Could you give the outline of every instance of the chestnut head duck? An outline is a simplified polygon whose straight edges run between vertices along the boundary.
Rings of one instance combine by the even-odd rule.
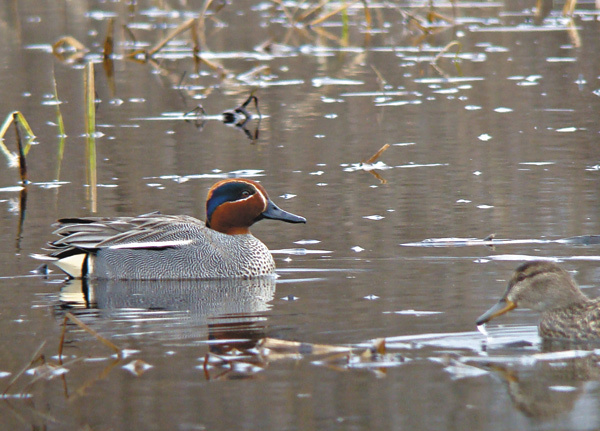
[[[250,226],[263,219],[279,220],[290,223],[305,223],[307,219],[282,210],[272,202],[263,186],[253,180],[236,178],[219,181],[209,189],[206,205],[206,222],[184,215],[163,215],[159,213],[152,213],[131,217],[106,218],[102,217],[67,218],[59,220],[59,227],[54,233],[62,237],[50,243],[51,252],[44,256],[73,278],[90,278],[130,280],[252,278],[272,274],[275,269],[274,259],[266,246],[249,232]]]

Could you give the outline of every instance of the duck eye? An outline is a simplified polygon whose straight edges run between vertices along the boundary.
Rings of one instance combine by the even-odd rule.
[[[250,192],[247,190],[243,190],[241,194],[243,198],[250,196]]]

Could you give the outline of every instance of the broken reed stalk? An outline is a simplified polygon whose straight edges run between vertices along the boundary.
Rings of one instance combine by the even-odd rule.
[[[80,42],[76,39],[70,36],[64,36],[52,45],[52,51],[55,56],[62,61],[76,61],[81,60],[88,51],[88,49]]]
[[[293,16],[287,9],[281,0],[271,0],[272,2],[277,4],[282,10],[287,19],[289,24],[293,26],[296,22],[296,21]]]
[[[95,213],[97,209],[97,171],[96,156],[95,133],[95,93],[94,70],[94,65],[91,61],[85,64],[84,73],[84,99],[85,121],[86,139],[87,143],[86,148],[86,153],[88,161],[88,180],[90,191],[91,211]]]
[[[430,64],[435,65],[441,56],[448,51],[451,47],[456,46],[458,47],[455,57],[456,55],[457,57],[460,52],[462,47],[461,43],[455,40],[447,44],[436,56],[432,61]]]
[[[371,65],[371,68],[374,72],[376,74],[379,87],[383,95],[385,96],[386,88],[386,86],[388,82],[380,71],[373,65]]]
[[[308,9],[303,13],[299,16],[298,21],[302,22],[308,18],[321,10],[330,0],[322,0],[316,5]]]
[[[3,394],[6,394],[12,386],[25,372],[39,357],[43,348],[45,347],[46,341],[43,341],[35,352],[31,357],[29,361],[19,372],[15,374],[3,392]]]
[[[447,75],[437,64],[437,62],[445,52],[446,52],[452,47],[456,45],[458,48],[455,55],[455,61],[460,53],[462,47],[461,43],[455,40],[447,44],[436,56],[429,64],[442,76],[446,77]],[[460,73],[460,68],[456,62],[455,65]]]
[[[19,123],[19,118],[16,112],[13,115],[13,119],[15,130],[16,141],[17,145],[19,161],[19,170],[21,182],[22,184],[26,184],[27,180],[27,173],[26,160],[23,147],[20,130]]]
[[[309,26],[313,26],[319,24],[328,19],[332,16],[340,12],[344,11],[349,7],[357,3],[362,0],[354,0],[354,1],[344,4],[330,12],[323,15],[315,19],[308,24]]]
[[[67,312],[63,320],[63,329],[61,333],[61,337],[60,341],[58,354],[59,358],[59,363],[62,364],[62,355],[64,343],[64,338],[66,331],[66,325],[68,320],[70,320],[82,329],[87,332],[94,337],[103,344],[116,352],[118,359],[123,359],[123,355],[122,350],[109,340],[102,336],[97,332],[84,323],[79,319],[72,314],[72,313]]]
[[[193,53],[194,59],[198,59],[201,51],[200,38],[199,30],[200,22],[200,18],[196,19],[195,19],[191,26],[191,36],[193,44]]]
[[[31,144],[35,138],[35,137],[27,121],[20,111],[12,111],[7,117],[0,128],[0,151],[4,154],[7,159],[9,167],[14,167],[19,166],[20,172],[20,176],[22,184],[26,184],[27,180],[26,157],[31,147]],[[14,123],[16,139],[17,154],[11,152],[2,141],[4,138],[9,128]],[[24,147],[21,131],[25,131],[27,138]]]
[[[562,13],[563,16],[568,17],[572,17],[577,3],[577,0],[567,0],[564,5]]]
[[[372,19],[369,7],[368,8],[367,0],[361,0],[363,4],[365,19],[367,30],[370,30],[372,25]]]
[[[191,18],[186,21],[172,31],[162,40],[147,52],[147,56],[151,57],[157,52],[161,49],[170,41],[176,37],[181,33],[190,28],[195,24],[196,20],[195,18]]]
[[[375,154],[365,161],[363,163],[367,164],[371,164],[375,162],[381,155],[383,152],[387,150],[390,146],[389,144],[386,144],[380,148]]]
[[[13,120],[13,112],[7,116],[7,117],[0,128],[0,149],[5,156],[10,167],[15,167],[17,161],[15,156],[6,146],[3,141],[6,133]]]
[[[577,48],[581,47],[581,38],[578,30],[573,20],[573,18],[570,18],[567,26],[568,28],[568,34],[570,39],[573,46],[573,47]]]

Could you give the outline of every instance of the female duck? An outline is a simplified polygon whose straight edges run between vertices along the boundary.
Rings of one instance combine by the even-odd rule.
[[[245,278],[252,278],[273,273],[275,266],[273,258],[267,247],[250,233],[249,227],[256,222],[265,218],[294,223],[306,223],[305,218],[281,210],[270,200],[264,187],[254,181],[246,179],[227,179],[216,183],[208,192],[206,207],[207,219],[206,223],[192,217],[167,215],[153,213],[132,217],[107,218],[93,217],[60,219],[59,228],[54,232],[63,237],[49,244],[53,250],[49,257],[61,269],[73,278],[127,279],[131,280]]]
[[[595,340],[600,340],[600,299],[592,300],[583,294],[568,272],[551,262],[545,261],[531,261],[520,265],[509,282],[507,290],[499,302],[478,318],[476,324],[480,325],[519,306],[532,309],[541,312],[539,327],[539,333],[542,338],[549,339],[562,339],[586,341]]]

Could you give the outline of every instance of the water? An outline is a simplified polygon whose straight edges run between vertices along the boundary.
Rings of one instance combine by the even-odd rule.
[[[129,354],[122,360],[96,338],[69,321],[64,347],[66,375],[34,381],[28,373],[16,379],[0,408],[5,429],[265,429],[269,430],[358,429],[598,429],[600,396],[594,348],[566,348],[571,354],[550,353],[537,337],[535,313],[520,309],[489,324],[490,340],[475,330],[475,319],[499,298],[516,264],[529,256],[555,259],[572,272],[588,296],[598,296],[598,247],[588,236],[600,233],[598,167],[598,15],[592,3],[578,3],[572,27],[556,7],[540,22],[530,2],[459,3],[454,27],[441,22],[439,31],[426,38],[399,11],[422,17],[422,5],[371,4],[372,32],[368,34],[361,2],[349,9],[347,39],[340,14],[314,29],[290,29],[284,13],[272,3],[248,2],[210,12],[202,42],[202,56],[223,69],[194,68],[188,34],[157,53],[155,64],[126,60],[128,41],[123,23],[135,34],[137,45],[148,49],[184,20],[198,15],[203,3],[159,5],[145,1],[132,8],[123,2],[53,3],[14,1],[0,9],[2,116],[16,109],[23,112],[38,138],[27,159],[30,179],[26,197],[19,194],[17,170],[0,169],[0,258],[2,341],[0,388],[4,390],[40,347],[48,363],[56,363],[63,321],[68,311]],[[277,204],[309,220],[302,226],[263,220],[252,231],[274,251],[279,279],[266,283],[134,283],[64,284],[56,271],[45,278],[29,274],[39,263],[30,258],[52,237],[52,223],[60,217],[90,215],[91,207],[86,169],[81,65],[55,59],[49,47],[64,34],[73,36],[90,49],[86,57],[96,63],[98,183],[97,214],[119,216],[155,211],[203,217],[206,191],[219,178],[240,175],[260,180]],[[105,73],[101,54],[109,16],[116,16],[114,78]],[[224,124],[221,114],[242,104],[254,90],[262,119],[252,103],[245,127]],[[54,75],[67,137],[61,163],[53,83]],[[186,121],[184,115],[201,103],[205,121]],[[361,165],[386,143],[391,145],[372,166]],[[499,242],[492,246],[462,240],[484,238],[493,233]],[[372,353],[373,339],[385,339],[385,353]],[[452,18],[450,5],[438,4],[436,11]],[[450,46],[432,67],[430,63],[454,39],[461,44]],[[10,130],[4,142],[14,151],[14,137]],[[559,241],[583,235],[583,241]],[[283,342],[281,351],[267,347]]]

